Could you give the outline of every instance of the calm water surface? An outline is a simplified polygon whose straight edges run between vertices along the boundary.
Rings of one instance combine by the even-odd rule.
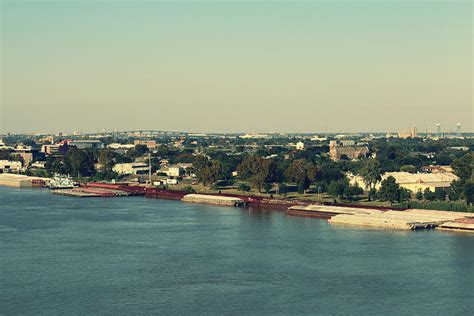
[[[0,314],[234,314],[278,314],[283,315],[306,314],[386,314],[401,315],[425,314],[472,315],[474,310],[474,235],[433,231],[403,232],[370,230],[330,225],[324,220],[290,217],[281,212],[218,207],[136,197],[108,199],[84,199],[55,196],[44,190],[0,188]]]

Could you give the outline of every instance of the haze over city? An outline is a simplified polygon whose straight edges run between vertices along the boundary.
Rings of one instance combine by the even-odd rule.
[[[252,1],[180,1],[134,2],[94,1],[36,2],[3,0],[1,4],[1,87],[0,132],[37,132],[80,131],[149,129],[196,132],[321,132],[396,131],[416,125],[420,131],[434,131],[437,122],[446,130],[453,130],[461,122],[464,131],[473,131],[472,93],[472,1],[300,1],[294,2]]]

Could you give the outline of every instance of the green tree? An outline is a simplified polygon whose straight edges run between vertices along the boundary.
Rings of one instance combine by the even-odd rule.
[[[344,195],[347,199],[352,200],[356,197],[361,195],[363,194],[363,190],[357,185],[346,185],[345,183],[344,194]]]
[[[317,171],[317,167],[311,163],[307,161],[302,159],[292,161],[285,172],[285,176],[287,181],[296,183],[298,187],[298,191],[300,194],[304,193],[310,186],[311,182],[316,179]]]
[[[248,184],[244,183],[240,183],[237,188],[240,192],[241,191],[247,192],[251,190],[251,188]]]
[[[404,165],[400,167],[400,171],[411,173],[416,173],[416,171],[417,171],[415,166],[411,165]]]
[[[396,179],[394,177],[390,176],[389,176],[381,182],[381,186],[379,191],[379,195],[382,200],[386,201],[390,201],[392,204],[400,200],[400,186],[396,183]]]
[[[446,192],[444,190],[440,189],[441,190],[436,190],[435,193],[435,197],[436,199],[441,201],[445,201],[446,197]]]
[[[280,183],[278,186],[278,194],[282,195],[286,195],[288,192],[288,188],[286,184],[284,183]]]
[[[209,185],[211,187],[220,179],[223,177],[223,173],[222,166],[220,162],[215,160],[209,160],[204,164],[206,165],[199,165],[199,166],[196,171],[196,175],[197,175],[199,181],[205,185]]]
[[[271,191],[273,187],[272,183],[268,182],[266,182],[263,187],[263,188],[266,193],[270,193],[270,191]]]
[[[104,148],[104,149],[99,150],[98,161],[100,165],[100,172],[105,174],[109,174],[113,172],[112,171],[114,164],[114,152],[112,149],[108,148]]]
[[[455,174],[459,177],[461,181],[466,181],[472,178],[472,171],[474,167],[474,163],[473,154],[469,153],[460,158],[454,160],[451,166],[453,169]]]
[[[398,201],[399,203],[411,200],[411,191],[405,188],[400,188],[400,192]]]
[[[464,187],[464,198],[468,206],[473,204],[474,200],[474,182],[472,181],[467,181]]]
[[[340,199],[343,199],[345,195],[349,193],[349,182],[347,178],[331,181],[328,187],[327,192],[330,196],[336,197]]]
[[[241,163],[237,167],[237,171],[241,178],[246,179],[256,187],[260,193],[265,183],[273,181],[275,173],[276,168],[274,163],[272,159],[267,159],[254,155],[245,157]]]
[[[416,199],[419,200],[423,200],[423,194],[421,190],[418,190],[416,194]]]
[[[65,167],[66,171],[72,175],[77,176],[91,176],[95,174],[95,165],[96,159],[93,150],[89,149],[80,149],[73,146],[68,149],[65,159]]]
[[[374,192],[370,189],[374,189],[377,184],[381,179],[382,170],[379,161],[375,159],[369,158],[371,159],[367,159],[366,163],[364,165],[361,169],[359,173],[362,177],[364,181],[364,182],[369,189],[368,200],[371,201],[372,197],[372,192]]]
[[[426,188],[423,195],[425,200],[432,201],[434,201],[436,198],[436,196],[434,192],[433,192],[428,188]]]
[[[463,184],[460,180],[456,180],[451,183],[448,193],[449,200],[454,201],[456,201],[462,198],[464,194],[464,182]]]

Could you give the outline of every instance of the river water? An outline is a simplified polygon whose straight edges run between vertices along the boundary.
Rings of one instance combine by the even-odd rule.
[[[419,314],[472,315],[474,310],[474,235],[437,231],[400,232],[329,225],[325,220],[291,217],[279,211],[209,206],[138,197],[82,199],[52,195],[45,189],[17,189],[0,187],[0,314],[221,314],[295,315],[300,314],[320,314],[408,315]]]

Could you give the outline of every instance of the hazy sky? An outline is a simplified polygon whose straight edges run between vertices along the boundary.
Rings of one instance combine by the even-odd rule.
[[[473,131],[473,100],[472,1],[411,1],[407,0],[347,1],[228,1],[102,1],[94,0],[72,1],[39,1],[1,0],[1,85],[0,132],[81,131],[96,131],[103,128],[124,130],[149,129],[200,132],[311,132],[330,131],[397,131],[415,124],[420,131],[433,130],[436,123],[441,123],[444,130],[453,129],[458,121],[465,131]]]

